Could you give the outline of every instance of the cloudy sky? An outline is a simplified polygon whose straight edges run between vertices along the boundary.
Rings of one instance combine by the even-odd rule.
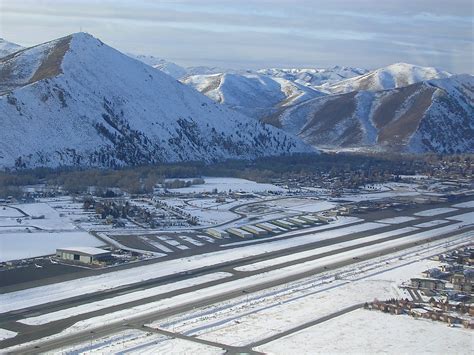
[[[468,0],[228,0],[55,0],[0,0],[0,37],[27,46],[43,42],[82,30],[123,51],[158,56],[186,66],[205,65],[238,68],[283,67],[324,67],[340,65],[374,68],[397,62],[404,62],[438,67],[455,72],[474,73],[473,40],[474,0]]]

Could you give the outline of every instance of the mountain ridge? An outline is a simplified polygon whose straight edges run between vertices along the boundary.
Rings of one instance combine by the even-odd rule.
[[[398,88],[376,91],[355,91],[327,96],[310,100],[289,108],[276,117],[269,118],[265,121],[281,128],[299,136],[308,143],[323,148],[370,148],[386,150],[405,151],[416,153],[432,152],[445,153],[474,152],[474,77],[469,75],[458,75],[447,78],[424,81]]]
[[[3,129],[0,133],[0,165],[6,167],[65,166],[96,166],[105,167],[196,160],[211,162],[230,158],[247,159],[263,156],[316,152],[296,138],[281,131],[218,105],[203,95],[165,74],[121,53],[88,34],[78,33],[36,46],[0,60],[0,70],[8,78],[1,87],[0,108]]]

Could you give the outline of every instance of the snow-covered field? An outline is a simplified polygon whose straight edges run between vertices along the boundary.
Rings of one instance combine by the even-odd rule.
[[[286,190],[277,186],[271,184],[259,183],[244,179],[225,177],[204,177],[205,184],[169,190],[173,192],[186,193],[196,193],[211,192],[217,188],[217,192],[230,192],[228,191],[237,192],[263,192],[267,191],[282,192],[286,192]]]
[[[457,209],[455,208],[450,208],[446,207],[448,208],[439,208],[431,209],[415,213],[414,215],[424,217],[428,217],[435,216],[448,213],[457,211]]]
[[[413,248],[386,256],[338,269],[287,285],[253,294],[249,297],[243,296],[236,300],[215,305],[213,310],[204,309],[193,314],[188,313],[171,319],[153,322],[152,326],[175,330],[190,335],[213,341],[218,340],[226,344],[240,346],[259,341],[293,328],[331,314],[351,306],[374,300],[374,298],[383,299],[394,297],[410,297],[403,291],[397,287],[412,275],[416,275],[429,268],[436,266],[438,262],[422,259],[428,256],[444,251],[447,243],[464,243],[468,240],[465,234],[457,237]]]
[[[220,272],[218,273],[205,275],[186,280],[176,282],[139,291],[133,292],[99,301],[89,303],[82,305],[64,309],[58,311],[20,320],[19,322],[30,325],[40,325],[82,314],[88,313],[123,304],[148,298],[186,288],[195,286],[214,281],[223,279],[232,275],[228,273]]]
[[[415,218],[417,217],[403,216],[397,216],[399,217],[388,218],[376,221],[379,223],[396,224],[403,223],[417,219]]]
[[[95,247],[104,245],[103,242],[86,232],[64,231],[66,232],[22,232],[0,233],[0,262],[49,255],[55,253],[57,248],[84,246]]]
[[[12,207],[16,207],[31,217],[24,217],[20,225],[36,227],[45,230],[74,230],[75,226],[71,222],[71,218],[65,215],[61,215],[58,211],[53,208],[47,203],[35,203],[12,205]],[[43,216],[45,218],[38,218]]]
[[[0,341],[11,338],[15,337],[17,334],[17,333],[6,329],[0,328]]]
[[[449,217],[447,219],[456,221],[460,221],[469,224],[473,224],[474,222],[474,212],[468,212],[470,213],[466,213]]]
[[[5,206],[0,206],[0,218],[8,217],[13,218],[23,217],[24,215],[17,210],[11,207]]]
[[[328,239],[350,234],[356,231],[368,231],[385,226],[377,223],[366,223],[358,225],[322,232],[317,235],[307,235],[286,240],[278,240],[263,244],[245,246],[237,249],[220,251],[167,261],[156,264],[141,266],[126,270],[117,271],[103,275],[92,276],[72,281],[68,281],[0,295],[0,305],[2,312],[50,302],[76,296],[108,289],[147,280],[187,271],[207,266],[239,259],[250,256],[264,254],[268,252],[281,250],[296,246],[309,244],[324,238]]]
[[[427,222],[415,225],[415,227],[424,228],[428,228],[444,224],[449,223],[449,221],[443,220],[433,220]]]
[[[402,190],[400,191],[392,191],[376,193],[357,194],[343,195],[340,199],[342,200],[356,202],[374,200],[389,198],[400,196],[415,196],[421,194],[416,191],[408,191]]]
[[[460,208],[474,208],[474,199],[473,201],[463,202],[465,203],[454,204],[453,207]]]
[[[442,323],[421,319],[417,320],[405,315],[391,315],[376,311],[371,311],[359,309],[296,333],[266,344],[254,349],[269,354],[374,354],[448,354],[472,354],[474,348],[472,331],[460,328],[451,329]]]
[[[362,238],[357,239],[328,246],[297,253],[292,253],[292,254],[263,261],[234,268],[235,270],[247,272],[250,271],[254,271],[281,264],[319,255],[324,253],[336,251],[344,248],[357,246],[368,242],[372,242],[389,237],[395,236],[414,231],[418,229],[411,227],[407,227],[405,228],[399,229]],[[340,259],[340,253],[335,255]],[[331,259],[331,257],[326,257],[327,259]],[[324,260],[318,259],[320,262]]]
[[[158,334],[134,329],[130,329],[114,334],[103,337],[65,348],[61,348],[61,353],[72,354],[121,354],[126,353],[149,354],[179,354],[183,355],[188,354],[216,355],[225,353],[222,349],[199,343],[176,338],[172,338]]]
[[[253,294],[250,301],[245,296],[239,297],[236,306],[217,305],[180,316],[175,320],[169,319],[157,322],[153,325],[227,344],[244,345],[262,339],[329,314],[343,308],[378,298],[382,299],[390,297],[406,297],[405,292],[395,287],[410,276],[437,265],[437,262],[419,259],[443,251],[453,243],[465,243],[473,238],[471,233],[460,233],[459,235],[440,241],[417,247],[322,274],[289,285],[279,286],[280,291],[272,289]],[[91,330],[105,323],[122,322],[163,309],[198,300],[237,288],[244,289],[251,286],[255,282],[266,282],[276,277],[291,274],[292,269],[300,271],[300,265],[296,265],[213,286],[154,302],[80,321],[62,332],[47,338],[54,339],[86,329]],[[7,350],[20,350],[21,346]]]
[[[331,209],[337,206],[335,203],[321,200],[308,199],[296,198],[291,198],[289,199],[284,199],[275,201],[271,201],[265,202],[265,205],[270,206],[277,208],[284,208],[289,210],[293,210],[299,212],[306,212],[311,213],[323,211]]]

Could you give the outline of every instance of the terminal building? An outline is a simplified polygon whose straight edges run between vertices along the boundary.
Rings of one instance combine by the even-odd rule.
[[[56,250],[56,257],[63,260],[83,263],[90,264],[98,264],[107,260],[111,258],[111,251],[93,247],[72,247],[68,248],[62,248]]]

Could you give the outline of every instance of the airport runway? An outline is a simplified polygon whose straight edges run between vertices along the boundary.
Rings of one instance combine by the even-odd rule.
[[[417,225],[431,221],[444,219],[457,215],[474,211],[474,209],[462,208],[457,211],[435,216],[419,217],[415,220],[394,224],[388,224],[375,230],[366,231],[269,253],[254,256],[195,270],[182,274],[137,283],[102,292],[90,294],[30,308],[11,312],[0,315],[0,328],[8,329],[20,333],[14,338],[5,340],[0,343],[1,348],[23,343],[58,333],[74,324],[78,321],[162,299],[172,297],[180,294],[200,290],[224,282],[221,280],[183,289],[153,297],[120,305],[38,326],[30,326],[16,322],[20,319],[39,315],[135,291],[211,273],[220,272],[227,272],[233,275],[223,281],[225,282],[241,279],[264,272],[279,269],[283,267],[321,258],[330,255],[335,255],[342,252],[401,238],[414,232],[409,232],[363,244],[281,264],[263,269],[247,272],[239,272],[233,269],[240,266],[300,252],[332,245],[345,241],[354,240],[377,234]],[[193,302],[163,311],[148,314],[126,322],[135,326],[140,326],[149,322],[189,311],[195,308],[206,306],[237,297],[242,296],[242,292],[251,293],[284,284],[322,272],[327,271],[327,268],[315,268],[315,269],[273,281],[239,289],[217,295],[198,302]],[[128,326],[121,323],[106,325],[92,331],[83,331],[54,340],[46,341],[41,344],[39,349],[34,347],[24,347],[20,353],[34,353],[57,349],[76,342],[85,341],[116,332]],[[414,246],[414,243],[408,243],[402,246],[364,255],[356,260],[350,259],[328,266],[332,269],[341,267]],[[376,221],[382,218],[388,218],[390,214],[376,212],[357,216],[365,220],[360,223]],[[453,231],[425,241],[442,239],[465,232],[471,232],[474,237],[474,224],[459,231]],[[440,227],[434,226],[421,229],[419,231],[432,230]],[[295,238],[309,234],[305,231],[290,238]],[[392,217],[409,213],[400,212],[391,213]],[[439,206],[431,205],[427,209],[447,206],[444,204]],[[442,226],[457,223],[453,221]],[[341,226],[334,229],[344,228],[348,226]]]

